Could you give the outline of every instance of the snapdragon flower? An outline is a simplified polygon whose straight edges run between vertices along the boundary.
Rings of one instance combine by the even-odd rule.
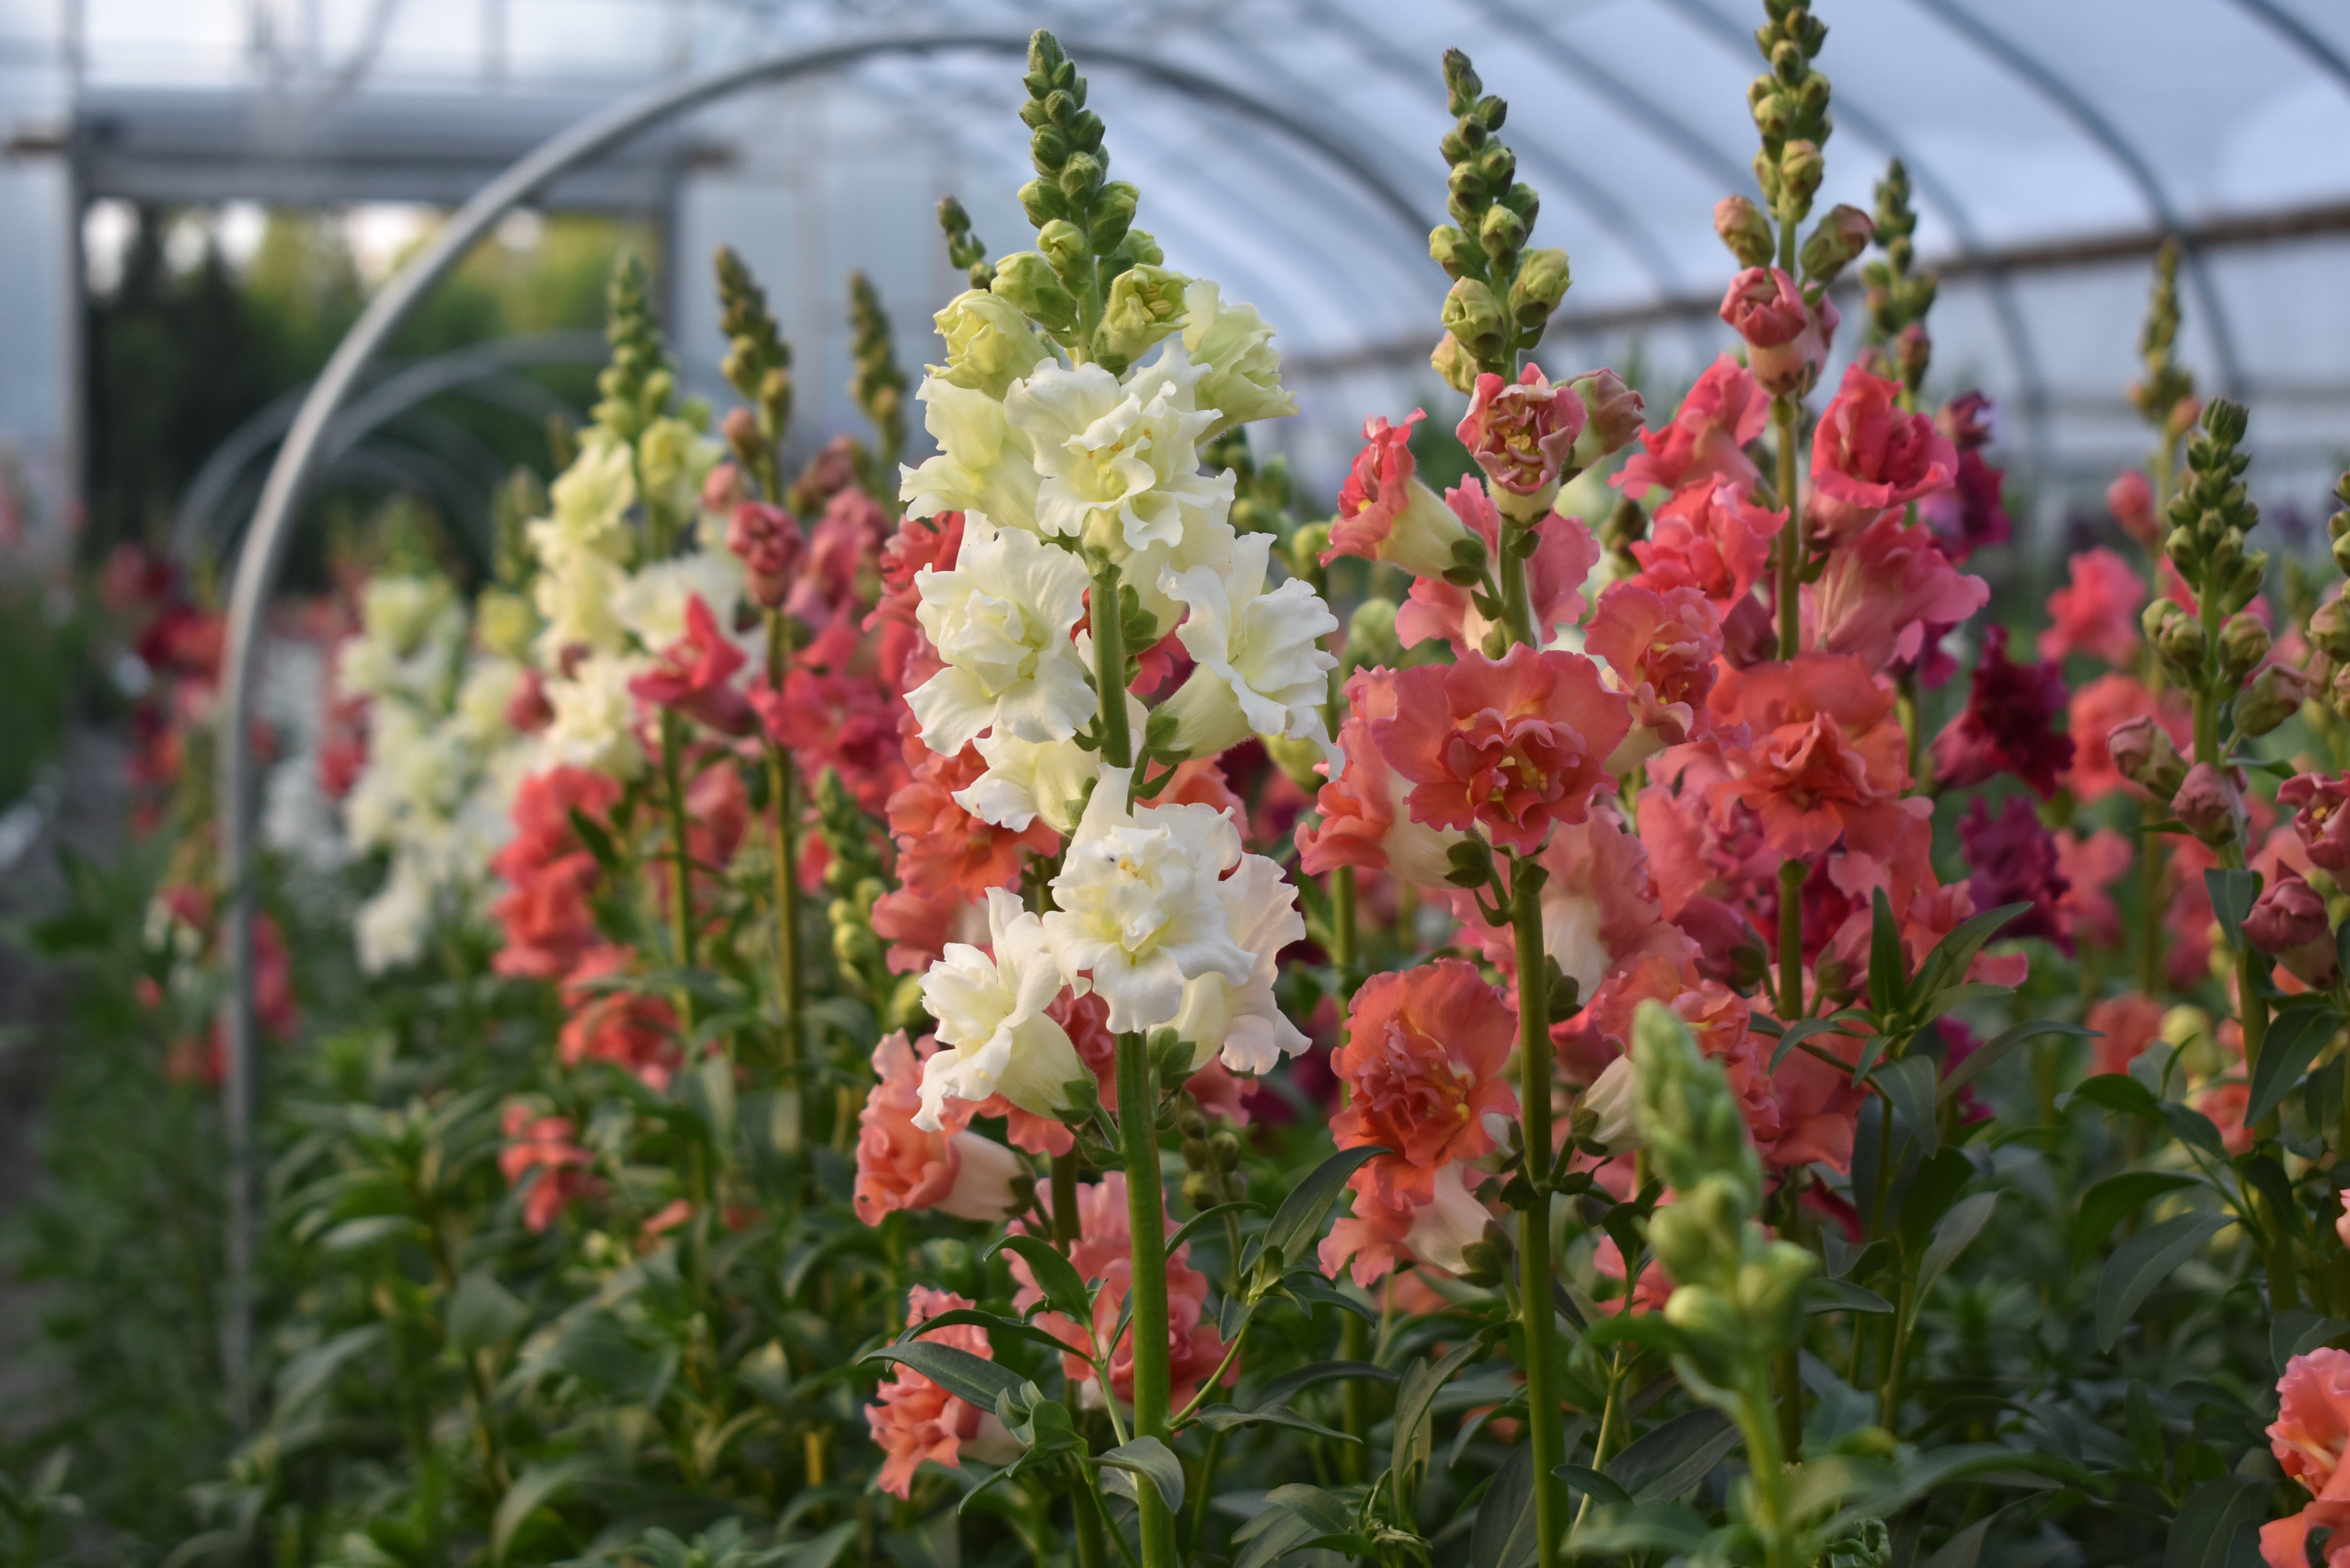
[[[968,514],[962,549],[951,570],[925,567],[915,579],[920,600],[916,616],[946,667],[906,696],[931,749],[952,755],[985,730],[1035,742],[1067,740],[1094,714],[1093,687],[1071,635],[1084,607],[1088,576],[1079,557],[1019,530],[995,528],[987,518]]]
[[[1319,746],[1336,778],[1344,762],[1331,740],[1324,710],[1329,673],[1338,661],[1322,640],[1338,630],[1338,620],[1309,584],[1294,577],[1269,590],[1265,587],[1272,540],[1267,535],[1253,534],[1235,539],[1231,566],[1222,572],[1207,567],[1161,574],[1161,591],[1190,610],[1176,635],[1196,662],[1196,671],[1168,704],[1179,746],[1189,755],[1215,755],[1252,733],[1310,741]]]
[[[1044,918],[1045,937],[1064,973],[1087,977],[1109,1007],[1108,1027],[1118,1032],[1151,1030],[1176,1021],[1189,981],[1213,973],[1235,988],[1248,986],[1256,971],[1256,957],[1238,943],[1218,880],[1243,859],[1238,832],[1222,812],[1200,805],[1134,807],[1129,798],[1130,769],[1106,766],[1065,856],[1063,871],[1051,883],[1057,909]]]
[[[956,384],[941,374],[925,378],[918,394],[925,408],[925,425],[940,450],[918,467],[901,467],[901,495],[909,516],[926,517],[951,511],[983,514],[999,527],[1030,530],[1036,526],[1037,479],[1027,435],[1007,420],[1004,404],[987,391]]]
[[[644,659],[599,652],[578,661],[569,680],[549,682],[546,693],[554,716],[540,738],[550,763],[589,768],[622,778],[633,776],[644,763],[643,752],[635,732],[636,703],[629,686],[647,668]]]
[[[1186,288],[1181,342],[1185,353],[1203,369],[1196,392],[1198,401],[1219,416],[1202,439],[1210,439],[1239,424],[1295,414],[1296,400],[1281,385],[1279,354],[1270,346],[1274,331],[1250,304],[1223,305],[1219,286],[1211,280],[1195,279]]]
[[[1225,1068],[1260,1075],[1272,1070],[1284,1055],[1302,1054],[1310,1042],[1284,1013],[1274,995],[1279,953],[1305,936],[1305,926],[1296,902],[1296,893],[1274,860],[1249,853],[1217,887],[1233,940],[1254,958],[1248,981],[1235,986],[1221,972],[1211,971],[1188,981],[1174,1026],[1180,1038],[1194,1044],[1193,1071],[1204,1067],[1211,1055],[1220,1055]]]
[[[1120,379],[1097,364],[1069,368],[1049,361],[1008,389],[1003,415],[1033,445],[1037,473],[1036,522],[1045,534],[1076,537],[1118,560],[1153,545],[1179,546],[1190,530],[1224,522],[1235,483],[1230,472],[1211,475],[1200,472],[1197,448],[1218,416],[1199,407],[1196,393],[1201,372],[1177,340],[1170,339],[1154,358]]]
[[[946,944],[942,958],[925,973],[920,986],[941,1047],[924,1063],[916,1127],[933,1133],[944,1128],[948,1099],[982,1101],[1000,1093],[1013,1105],[1034,1115],[1051,1116],[1067,1106],[1066,1086],[1089,1075],[1066,1033],[1045,1012],[1066,983],[1038,916],[1023,909],[1016,895],[992,888],[986,899],[992,953],[958,941]]]

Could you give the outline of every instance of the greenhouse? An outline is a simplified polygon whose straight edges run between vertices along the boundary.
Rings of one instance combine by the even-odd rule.
[[[998,0],[0,0],[0,1565],[779,1568],[1552,1568],[1580,1562],[1801,1568],[2350,1568],[2350,13],[2313,0],[1253,0],[1042,5]]]

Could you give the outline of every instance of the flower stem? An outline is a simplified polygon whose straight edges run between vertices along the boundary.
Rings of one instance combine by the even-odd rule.
[[[1503,559],[1498,563],[1504,624],[1512,640],[1539,649],[1543,640],[1535,623],[1525,562],[1536,540],[1535,530],[1504,517],[1500,533],[1500,547]]]
[[[1155,1074],[1144,1035],[1130,1031],[1117,1037],[1117,1065],[1119,1130],[1127,1178],[1132,1252],[1131,1287],[1134,1436],[1168,1440],[1170,1427],[1169,1315],[1163,1190],[1157,1129]],[[1171,1511],[1147,1478],[1136,1478],[1143,1568],[1174,1568],[1177,1560]]]
[[[1795,433],[1798,408],[1793,397],[1775,398],[1772,410],[1777,433],[1776,444],[1778,499],[1787,516],[1778,541],[1774,592],[1778,626],[1778,656],[1782,660],[1794,659],[1801,647],[1800,573],[1802,563],[1802,523],[1798,492],[1798,468]]]
[[[770,857],[775,903],[775,956],[783,1024],[778,1064],[782,1075],[781,1092],[787,1096],[783,1127],[786,1155],[797,1154],[803,1139],[800,1085],[795,1075],[801,1049],[802,988],[798,950],[800,909],[794,831],[796,815],[793,761],[770,736],[765,746],[770,792]],[[782,617],[772,610],[768,617],[767,669],[769,683],[779,691],[783,682],[785,656]]]
[[[1780,1017],[1783,1023],[1792,1023],[1804,1014],[1802,971],[1802,921],[1801,900],[1805,867],[1802,861],[1791,858],[1783,862],[1779,871],[1779,925],[1778,950]]]
[[[662,774],[671,841],[671,921],[675,961],[681,970],[691,968],[695,961],[687,810],[682,775],[683,726],[675,711],[663,710],[660,723]],[[675,1002],[682,1028],[690,1033],[692,1027],[691,994],[681,987]]]
[[[1132,747],[1126,701],[1125,656],[1119,571],[1115,565],[1105,560],[1094,576],[1089,601],[1090,634],[1095,653],[1097,691],[1100,701],[1099,729],[1102,759],[1108,766],[1131,767]]]
[[[1526,1178],[1534,1191],[1520,1219],[1520,1309],[1525,1349],[1531,1449],[1534,1479],[1538,1568],[1555,1568],[1565,1521],[1555,1469],[1565,1461],[1560,1400],[1557,1390],[1549,1221],[1549,1181],[1553,1153],[1551,1110],[1552,1045],[1549,1033],[1546,958],[1539,902],[1544,876],[1535,861],[1519,859],[1513,872],[1512,910],[1517,964],[1520,1021],[1520,1083]]]

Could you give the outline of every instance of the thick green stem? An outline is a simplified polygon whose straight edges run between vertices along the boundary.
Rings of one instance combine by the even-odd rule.
[[[1753,1500],[1752,1521],[1763,1541],[1765,1568],[1807,1568],[1794,1557],[1795,1543],[1790,1525],[1785,1472],[1773,1398],[1761,1362],[1754,1365],[1741,1390],[1741,1425],[1748,1449]]]
[[[1097,690],[1100,700],[1099,728],[1102,758],[1108,766],[1131,767],[1132,747],[1126,701],[1126,652],[1124,648],[1119,573],[1115,565],[1105,562],[1094,577],[1089,607],[1090,631],[1095,655]]]
[[[1773,413],[1776,427],[1779,503],[1788,514],[1778,541],[1774,590],[1778,627],[1778,658],[1793,659],[1801,649],[1800,572],[1803,562],[1802,521],[1798,483],[1797,447],[1795,431],[1798,408],[1794,399],[1784,397],[1773,400]]]
[[[1502,593],[1504,627],[1513,641],[1539,648],[1543,640],[1534,620],[1524,556],[1537,537],[1533,528],[1504,518],[1500,535],[1500,549],[1503,558],[1497,564]]]
[[[662,775],[671,836],[671,898],[670,913],[675,961],[681,970],[694,964],[694,925],[691,900],[691,865],[688,836],[688,814],[683,779],[683,722],[673,711],[663,710],[660,724]],[[693,1025],[691,993],[681,987],[675,1001],[681,1026],[689,1034]]]
[[[1131,1287],[1134,1437],[1169,1439],[1170,1420],[1169,1334],[1164,1200],[1157,1129],[1155,1074],[1144,1035],[1130,1031],[1117,1037],[1117,1067],[1119,1129],[1127,1179],[1132,1251]],[[1152,1483],[1137,1478],[1143,1568],[1174,1568],[1176,1557],[1172,1514]]]
[[[1530,1437],[1535,1487],[1537,1561],[1541,1568],[1555,1568],[1565,1520],[1555,1469],[1565,1461],[1561,1407],[1557,1389],[1548,1184],[1553,1158],[1552,1096],[1552,1050],[1549,1033],[1546,959],[1540,906],[1541,873],[1534,861],[1521,858],[1513,867],[1512,909],[1517,965],[1520,1020],[1520,1083],[1526,1178],[1534,1191],[1520,1221],[1520,1310],[1525,1349]]]
[[[1801,860],[1790,859],[1782,863],[1779,873],[1779,933],[1778,937],[1779,1006],[1782,1022],[1792,1023],[1804,1015],[1801,899],[1806,867]]]

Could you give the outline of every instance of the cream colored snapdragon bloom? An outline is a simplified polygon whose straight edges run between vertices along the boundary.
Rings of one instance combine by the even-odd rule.
[[[983,514],[967,514],[963,540],[951,570],[925,567],[916,575],[917,618],[946,666],[907,696],[927,746],[951,756],[985,730],[1033,742],[1066,741],[1092,717],[1097,704],[1088,675],[1071,636],[1083,612],[1088,576],[1080,558],[1026,532],[996,528]]]
[[[1278,953],[1306,935],[1295,890],[1274,860],[1249,853],[1216,887],[1233,940],[1254,960],[1248,981],[1235,985],[1222,972],[1211,971],[1187,981],[1175,1026],[1179,1037],[1194,1044],[1194,1072],[1217,1054],[1232,1071],[1260,1075],[1271,1071],[1283,1056],[1301,1054],[1310,1043],[1280,1009],[1274,992]]]
[[[1295,414],[1298,405],[1280,381],[1280,358],[1270,343],[1274,332],[1251,305],[1222,305],[1218,284],[1198,278],[1186,290],[1182,340],[1185,352],[1204,369],[1195,394],[1200,404],[1215,410],[1218,417],[1202,439],[1210,439],[1238,424]]]
[[[1030,441],[1037,474],[1036,523],[1044,534],[1075,537],[1118,561],[1155,545],[1175,548],[1195,529],[1224,524],[1235,484],[1231,472],[1201,473],[1197,446],[1217,416],[1199,408],[1194,396],[1201,372],[1176,340],[1169,339],[1151,361],[1130,371],[1123,381],[1097,364],[1068,368],[1051,361],[1009,389],[1003,408],[1010,424]]]
[[[938,444],[940,452],[918,466],[901,467],[901,495],[909,516],[926,517],[954,510],[983,514],[1001,528],[1033,530],[1036,525],[1037,479],[1027,436],[1008,421],[1003,403],[986,390],[958,385],[935,373],[925,378],[917,394],[924,405],[926,428]]]
[[[946,1099],[983,1100],[1000,1092],[1021,1110],[1052,1116],[1068,1104],[1065,1086],[1090,1076],[1065,1031],[1045,1012],[1065,987],[1065,976],[1048,950],[1039,917],[1022,909],[1018,898],[1003,888],[988,890],[987,909],[992,953],[968,944],[950,942],[920,982],[926,1007],[936,1021],[941,1049],[925,1061],[915,1126],[930,1132],[941,1129]]]
[[[548,763],[596,769],[623,779],[633,777],[644,764],[644,753],[636,733],[636,702],[628,686],[647,667],[644,659],[600,652],[579,660],[569,680],[550,682],[546,692],[553,715],[540,739]]]
[[[1214,755],[1251,734],[1310,741],[1321,749],[1332,777],[1338,776],[1344,760],[1329,735],[1326,711],[1329,672],[1338,661],[1322,642],[1340,628],[1335,616],[1308,583],[1295,577],[1266,590],[1272,539],[1253,533],[1235,539],[1229,566],[1162,573],[1160,591],[1190,611],[1175,635],[1196,661],[1194,672],[1165,707],[1179,743],[1189,755]]]

